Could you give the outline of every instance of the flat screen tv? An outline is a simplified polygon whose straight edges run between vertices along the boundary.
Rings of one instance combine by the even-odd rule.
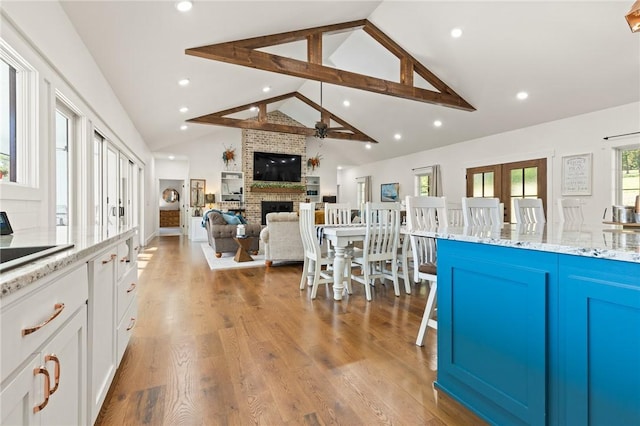
[[[301,155],[276,153],[254,152],[253,177],[253,181],[274,181],[297,182],[301,182]]]

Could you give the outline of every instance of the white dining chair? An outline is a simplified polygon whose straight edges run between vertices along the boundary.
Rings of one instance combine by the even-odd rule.
[[[500,211],[500,203],[498,198],[463,197],[462,202],[463,218],[465,227],[472,226],[500,226],[503,222]]]
[[[514,210],[516,223],[520,224],[539,223],[545,223],[546,221],[542,200],[541,198],[529,199],[514,198]]]
[[[559,222],[583,223],[584,219],[582,208],[581,200],[577,199],[558,199]]]
[[[324,224],[337,225],[351,224],[351,212],[350,207],[348,203],[325,203],[324,218]]]
[[[334,282],[334,274],[337,272],[330,269],[334,261],[332,253],[324,253],[322,252],[315,224],[315,212],[314,203],[299,203],[299,220],[301,237],[305,254],[302,275],[300,283],[300,290],[302,290],[307,286],[308,278],[312,273],[311,287],[312,285],[311,298],[315,300],[319,284],[329,284]],[[350,274],[340,270],[339,273],[343,275],[348,294],[352,293]],[[346,265],[350,265],[350,258],[346,258]]]
[[[447,212],[448,224],[451,226],[458,226],[462,227],[464,224],[463,212],[461,203],[455,203],[447,202]]]
[[[382,283],[385,278],[393,282],[395,295],[400,296],[398,277],[398,263],[397,254],[399,242],[400,218],[400,203],[381,202],[377,203],[367,202],[365,209],[364,221],[365,229],[365,238],[361,255],[354,255],[353,263],[362,266],[363,276],[351,274],[352,279],[364,284],[366,297],[369,302],[372,298],[371,287],[377,278]],[[385,267],[387,262],[391,264],[390,268]]]
[[[422,347],[429,327],[437,330],[437,320],[433,318],[437,303],[437,272],[436,239],[410,234],[411,244],[414,262],[414,280],[419,281],[423,280],[428,281],[430,287],[425,308],[415,344]],[[447,226],[449,224],[446,197],[416,197],[406,196],[407,212],[407,231],[409,232],[436,228],[441,225]]]

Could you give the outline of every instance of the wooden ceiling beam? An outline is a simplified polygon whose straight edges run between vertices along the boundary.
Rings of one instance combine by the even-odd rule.
[[[267,122],[267,104],[278,102],[290,98],[296,98],[320,113],[321,120],[329,126],[331,119],[343,127],[329,128],[326,138],[377,143],[378,142],[334,114],[297,92],[292,92],[286,94],[258,101],[190,119],[186,121],[192,123],[217,125],[236,128],[258,130],[311,136],[315,136],[315,128],[271,123]],[[257,118],[244,120],[224,116],[244,111],[257,106],[258,114]]]
[[[339,85],[402,98],[470,111],[476,109],[390,38],[367,20],[358,20],[344,23],[306,29],[187,49],[186,54],[213,60]],[[339,69],[322,66],[322,34],[358,29],[361,28],[375,40],[400,60],[400,83]],[[255,49],[301,40],[307,40],[307,62],[259,51]],[[414,71],[439,91],[428,90],[414,86]]]

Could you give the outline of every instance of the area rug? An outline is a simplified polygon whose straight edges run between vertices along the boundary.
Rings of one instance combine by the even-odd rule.
[[[236,253],[223,253],[221,258],[216,258],[213,249],[206,243],[202,243],[201,246],[205,257],[211,270],[216,270],[238,268],[261,267],[265,267],[264,255],[260,254],[250,256],[255,260],[246,262],[235,262],[233,259]]]

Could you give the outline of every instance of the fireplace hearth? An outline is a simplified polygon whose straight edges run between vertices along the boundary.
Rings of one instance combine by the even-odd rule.
[[[261,224],[266,226],[266,214],[273,212],[293,212],[293,201],[261,201]]]

